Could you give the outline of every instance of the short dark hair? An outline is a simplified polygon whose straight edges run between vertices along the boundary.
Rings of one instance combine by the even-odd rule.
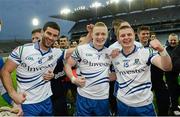
[[[139,26],[137,30],[138,35],[142,30],[144,30],[150,31],[150,26]]]
[[[63,35],[61,36],[59,37],[61,38],[69,38],[67,36]]]
[[[43,28],[43,32],[44,30],[45,32],[48,27],[58,30],[60,33],[60,28],[58,24],[55,22],[50,21],[46,23],[45,24]]]
[[[121,19],[114,19],[112,22],[112,26],[115,27],[113,26],[118,26],[123,22],[125,21]]]
[[[33,34],[37,32],[41,33],[41,28],[35,28],[37,29],[33,29],[31,33],[32,34]]]

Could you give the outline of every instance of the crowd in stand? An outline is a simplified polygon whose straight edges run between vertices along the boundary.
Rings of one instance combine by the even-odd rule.
[[[60,36],[60,27],[54,22],[47,22],[42,29],[36,29],[32,31],[32,42],[15,48],[9,56],[5,64],[0,60],[1,77],[2,83],[0,81],[0,92],[3,98],[11,105],[19,110],[18,115],[31,116],[71,116],[68,112],[68,107],[69,103],[67,97],[68,90],[71,90],[75,107],[74,114],[76,116],[155,116],[180,115],[180,108],[178,100],[180,95],[180,86],[178,80],[180,69],[180,44],[178,35],[174,33],[169,34],[166,45],[162,45],[154,33],[152,33],[149,26],[139,26],[136,33],[128,22],[116,18],[112,23],[112,28],[108,31],[107,25],[102,22],[98,22],[94,24],[87,25],[87,35],[82,35],[79,40],[70,42],[67,36]],[[13,86],[10,74],[16,69],[17,91]],[[155,111],[153,102],[154,96],[156,100],[157,108]],[[135,34],[137,34],[138,40],[135,40]]]

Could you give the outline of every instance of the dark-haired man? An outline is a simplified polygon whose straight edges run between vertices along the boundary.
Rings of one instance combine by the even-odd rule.
[[[49,80],[53,77],[53,70],[57,63],[57,60],[60,59],[65,58],[64,55],[65,56],[63,51],[59,49],[51,48],[55,41],[57,40],[60,33],[60,28],[57,23],[53,22],[47,22],[44,26],[41,33],[42,37],[43,38],[39,41],[35,43],[26,44],[22,46],[20,46],[13,50],[8,59],[2,70],[2,80],[7,91],[16,104],[21,104],[24,114],[24,116],[38,116],[42,115],[51,116],[52,114],[52,105],[50,97],[52,94],[51,88]],[[17,72],[16,76],[17,80],[17,91],[13,88],[11,76],[10,74],[15,68]],[[66,53],[66,57],[68,56],[68,50]]]
[[[168,88],[164,80],[163,79],[164,71],[161,69],[160,69],[154,65],[152,63],[151,68],[151,76],[152,86],[152,90],[153,90],[155,94],[156,100],[158,111],[158,115],[163,116],[164,114],[164,116],[168,115],[168,113],[170,105],[170,100],[168,90]],[[140,43],[145,47],[143,48],[151,48],[150,45],[150,27],[148,26],[140,26],[139,28],[138,26],[137,32]]]
[[[171,110],[173,115],[180,115],[180,107],[178,103],[178,99],[180,95],[180,87],[178,83],[178,80],[179,72],[175,71],[168,71],[170,72],[165,72],[166,79],[168,86],[171,102]],[[172,57],[172,53],[175,48],[176,50],[176,48],[179,44],[179,42],[178,35],[174,33],[172,33],[169,35],[168,42],[168,47],[167,45],[166,49],[170,56],[171,55]]]
[[[32,30],[31,35],[32,35],[31,39],[34,44],[35,42],[40,40],[41,38],[41,28],[37,28],[37,29]]]

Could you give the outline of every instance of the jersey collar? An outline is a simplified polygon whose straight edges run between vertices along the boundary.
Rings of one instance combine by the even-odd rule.
[[[52,52],[52,49],[50,48],[46,51],[45,51],[40,48],[40,42],[38,41],[34,43],[34,48],[40,51],[41,54],[44,55],[50,52]]]
[[[95,48],[92,42],[90,42],[89,45],[93,48],[99,52],[103,50],[105,48],[106,48],[104,45],[102,49],[99,49]]]
[[[136,45],[134,45],[134,48],[132,52],[126,55],[123,50],[123,48],[121,51],[123,55],[123,56],[127,57],[131,55],[132,54],[138,50],[136,49],[138,49]]]

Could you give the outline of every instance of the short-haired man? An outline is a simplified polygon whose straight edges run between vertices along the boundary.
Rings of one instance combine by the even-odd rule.
[[[164,72],[162,69],[160,69],[156,66],[152,64],[151,67],[151,74],[152,88],[153,92],[154,90],[156,101],[158,111],[158,115],[160,116],[164,116],[168,115],[168,113],[170,105],[170,100],[169,95],[168,88],[165,81],[164,80],[164,76],[163,78]],[[151,48],[150,45],[151,38],[150,37],[150,27],[148,26],[139,26],[137,30],[137,34],[140,42],[144,47],[145,48]],[[157,39],[156,36],[155,38]]]
[[[180,42],[179,45],[173,50],[172,55],[173,67],[173,71],[175,71],[180,72]]]
[[[41,28],[39,28],[32,30],[31,35],[31,37],[32,43],[36,43],[35,42],[40,40],[41,38]]]
[[[53,70],[57,63],[57,60],[60,59],[64,58],[64,53],[61,49],[51,48],[54,42],[57,40],[60,33],[60,28],[57,23],[53,22],[48,22],[44,25],[41,35],[42,33],[42,39],[39,41],[35,43],[26,44],[22,46],[20,46],[13,50],[13,51],[10,55],[2,71],[2,80],[6,89],[8,92],[10,96],[17,104],[21,104],[24,114],[24,116],[35,116],[44,115],[48,116],[52,115],[52,105],[50,97],[52,94],[50,83],[49,81],[53,76],[52,70]],[[13,87],[12,82],[10,74],[15,68],[17,72],[16,76],[17,80],[17,92]],[[66,54],[66,58],[68,54],[68,52],[67,51]]]
[[[175,115],[180,115],[180,107],[178,103],[178,99],[180,95],[180,87],[178,83],[178,80],[179,72],[171,71],[167,72],[165,72],[166,81],[168,86],[169,93],[171,98],[170,97],[171,101],[171,110],[174,116]],[[172,33],[169,35],[168,42],[168,47],[167,45],[166,49],[170,56],[171,55],[172,55],[173,50],[179,45],[179,42],[178,35],[174,33]]]
[[[76,108],[76,115],[79,116],[108,116],[110,115],[109,110],[109,104],[108,100],[109,92],[109,74],[110,59],[108,55],[109,50],[105,47],[104,46],[104,42],[105,44],[108,34],[108,30],[106,25],[102,22],[97,22],[94,26],[92,30],[92,43],[90,43],[83,45],[78,46],[72,55],[68,60],[66,66],[66,73],[69,78],[71,78],[72,83],[77,84],[75,85],[80,86],[77,89],[78,95],[77,93]],[[72,68],[76,63],[78,67],[77,72],[78,78],[74,78],[76,77],[72,74]]]
[[[131,27],[127,26],[122,26],[124,27],[119,27],[117,34],[118,34],[118,40],[122,46],[122,50],[118,56],[112,60],[117,78],[116,80],[115,89],[115,94],[117,98],[117,106],[118,110],[117,115],[120,116],[155,116],[155,112],[154,107],[152,102],[153,98],[153,94],[151,91],[151,85],[150,68],[150,64],[153,64],[165,71],[170,70],[171,70],[172,66],[170,57],[159,41],[157,39],[150,42],[152,48],[156,50],[161,54],[159,55],[154,53],[152,49],[150,48],[137,48],[135,44],[134,45],[135,35],[134,31]]]
[[[63,35],[59,38],[59,42],[60,48],[65,49],[69,48],[68,37]]]

